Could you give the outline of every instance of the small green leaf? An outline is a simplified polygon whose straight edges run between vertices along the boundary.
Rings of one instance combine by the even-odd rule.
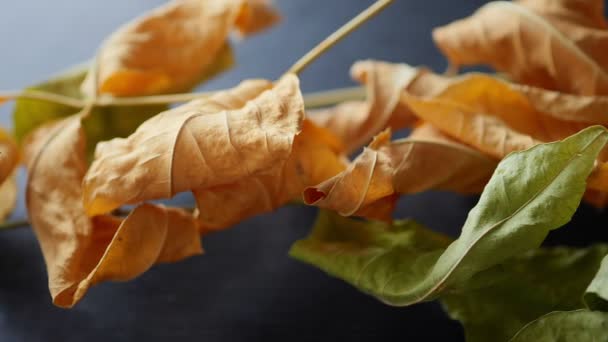
[[[585,249],[563,248],[540,249],[534,250],[477,274],[455,291],[443,295],[440,299],[449,315],[463,324],[467,342],[507,341],[527,323],[543,315],[556,310],[565,311],[585,308],[581,297],[586,287],[593,277],[599,266],[603,257],[608,253],[608,245],[598,245]]]
[[[305,240],[296,243],[291,250],[291,256],[317,266],[329,273],[345,280],[385,302],[395,305],[408,305],[435,298],[447,288],[456,288],[478,273],[539,246],[550,230],[557,228],[568,222],[578,206],[586,186],[586,180],[592,169],[596,158],[608,139],[608,134],[603,127],[596,126],[584,130],[560,142],[538,145],[528,150],[511,154],[500,163],[481,196],[479,203],[471,210],[462,230],[461,236],[444,250],[440,248],[423,251],[411,247],[406,240],[406,248],[391,242],[379,244],[377,239],[355,240],[356,231],[367,231],[366,224],[322,218],[317,223],[311,236]],[[333,235],[315,233],[321,231],[341,231],[340,236],[351,244],[337,245],[326,237]],[[385,230],[397,229],[393,226]]]
[[[528,324],[512,338],[510,342],[589,342],[608,341],[608,313],[596,311],[580,310],[575,311],[558,311],[547,314]]]
[[[608,257],[605,257],[601,264],[598,271],[586,290],[584,297],[585,302],[588,308],[592,310],[608,311]]]

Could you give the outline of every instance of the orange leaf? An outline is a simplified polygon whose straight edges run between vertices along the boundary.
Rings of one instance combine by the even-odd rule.
[[[196,100],[160,114],[146,121],[129,137],[116,139],[98,144],[95,158],[84,180],[84,203],[88,214],[93,215],[106,213],[125,204],[136,204],[146,200],[168,198],[179,192],[232,184],[245,178],[268,170],[272,167],[285,161],[290,155],[294,138],[300,130],[304,112],[303,102],[297,77],[291,75],[281,79],[272,89],[269,81],[248,81],[233,89],[218,93],[207,99]]]
[[[401,94],[416,77],[418,73],[417,69],[404,64],[394,64],[369,60],[358,62],[351,67],[351,74],[353,78],[366,85],[367,93],[367,102],[352,102],[343,104],[311,114],[311,120],[323,127],[327,128],[343,140],[346,145],[346,152],[351,153],[367,143],[377,134],[387,127],[397,130],[412,125],[416,119],[409,110],[400,100]]]
[[[231,184],[211,188],[195,189],[194,192],[199,210],[199,220],[204,230],[214,230],[223,229],[251,216],[272,211],[292,200],[299,199],[302,191],[305,187],[316,184],[335,175],[346,167],[338,153],[343,149],[339,141],[328,132],[305,119],[302,131],[295,137],[292,151],[288,159],[264,172],[247,177]]]
[[[147,13],[122,27],[110,36],[101,48],[97,57],[98,92],[111,94],[115,96],[130,96],[183,91],[195,85],[203,74],[211,67],[226,45],[230,32],[235,29],[245,34],[253,33],[277,22],[278,15],[267,2],[258,0],[217,0],[211,1],[189,0],[174,0]],[[91,71],[83,83],[83,93],[92,97],[95,76]]]
[[[527,6],[529,2],[515,3],[501,1],[487,4],[470,17],[433,30],[433,39],[453,65],[488,64],[499,70],[509,74],[512,78],[523,83],[564,92],[583,95],[608,94],[608,75],[603,67],[607,58],[608,40],[604,37],[594,37],[571,27],[572,23],[554,26],[556,20],[551,21]],[[577,35],[587,35],[576,41],[571,40]]]
[[[194,255],[202,253],[197,223],[191,215],[180,210],[147,204],[140,205],[125,219],[109,216],[87,217],[82,204],[82,179],[86,171],[85,140],[80,117],[74,116],[53,125],[43,126],[32,138],[40,141],[30,141],[38,150],[29,149],[27,154],[29,169],[29,178],[26,190],[26,200],[30,221],[40,243],[47,267],[50,291],[55,304],[64,307],[70,307],[80,300],[90,286],[105,280],[126,280],[136,277],[158,262],[175,261]]]
[[[448,190],[464,193],[472,193],[481,191],[496,165],[495,161],[472,149],[447,138],[429,125],[425,124],[415,129],[409,138],[390,142],[390,132],[386,131],[375,137],[373,142],[350,165],[345,171],[315,186],[307,188],[303,194],[305,203],[334,210],[345,216],[357,215],[384,219],[388,219],[397,194],[409,194],[432,189]],[[438,163],[447,166],[438,168]]]

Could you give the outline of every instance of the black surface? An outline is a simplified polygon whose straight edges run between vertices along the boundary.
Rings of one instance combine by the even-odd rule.
[[[178,263],[158,266],[132,282],[104,284],[94,287],[73,310],[64,310],[52,306],[46,285],[45,266],[33,233],[28,229],[0,233],[0,341],[239,341],[299,340],[404,341],[460,341],[464,339],[459,324],[448,319],[435,302],[408,308],[389,307],[308,266],[289,259],[286,254],[291,243],[306,235],[315,215],[314,208],[286,207],[274,213],[247,220],[231,230],[210,236],[203,241],[207,254]],[[54,0],[5,0],[0,11],[0,89],[19,88],[90,57],[100,41],[122,22],[162,2],[147,0]],[[308,91],[351,85],[347,69],[358,59],[372,58],[427,65],[441,72],[446,63],[433,45],[430,34],[433,27],[469,14],[484,1],[429,0],[425,1],[396,0],[396,4],[315,63],[302,76],[302,89]],[[207,85],[207,89],[233,86],[241,79],[251,77],[275,78],[318,41],[372,2],[359,0],[279,0],[278,4],[286,16],[285,22],[268,33],[236,45],[239,67]],[[433,228],[456,235],[475,199],[449,194],[428,193],[405,198],[400,203],[396,217],[412,217]],[[577,214],[573,223],[550,238],[552,244],[586,245],[593,239],[608,240],[608,231],[596,223],[605,220],[605,214],[585,206]],[[2,125],[8,125],[10,107],[6,106],[0,112]],[[24,218],[24,208],[21,202],[14,218]]]

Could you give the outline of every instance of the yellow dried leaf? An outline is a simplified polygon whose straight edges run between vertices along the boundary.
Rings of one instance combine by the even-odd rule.
[[[4,129],[0,128],[0,184],[10,176],[15,168],[19,161],[19,157],[18,148],[16,144],[12,138]]]
[[[571,30],[563,33],[547,19],[521,3],[499,1],[487,4],[470,17],[452,23],[434,30],[433,37],[437,45],[454,65],[488,64],[500,71],[508,73],[513,79],[523,83],[568,93],[584,95],[608,94],[608,75],[599,60],[594,60],[599,55],[583,49],[594,45],[599,49],[604,49],[598,53],[605,57],[608,46],[604,45],[600,48],[597,44],[608,42],[608,40],[589,42],[574,41],[568,37],[577,35]]]
[[[183,91],[195,85],[203,74],[212,66],[225,48],[230,32],[236,29],[245,34],[256,32],[276,22],[278,15],[267,2],[256,0],[217,0],[211,1],[189,0],[174,0],[147,13],[122,27],[109,37],[100,50],[97,57],[97,69],[98,91],[116,96],[130,96]],[[85,95],[92,96],[95,76],[91,71],[83,83],[82,90]]]
[[[14,173],[6,179],[0,185],[0,222],[4,221],[10,214],[14,210],[17,198],[18,192],[17,181],[15,173]]]
[[[125,204],[136,204],[146,200],[168,198],[179,192],[231,184],[258,173],[266,171],[273,166],[284,162],[290,155],[294,138],[300,130],[305,111],[297,77],[289,74],[272,86],[270,82],[261,80],[245,82],[236,88],[219,93],[207,99],[196,100],[160,114],[146,121],[129,137],[116,139],[98,144],[95,158],[84,180],[84,202],[88,215],[94,215],[106,213]]]
[[[254,215],[272,211],[292,200],[299,199],[302,191],[305,187],[316,184],[337,174],[346,168],[340,154],[343,148],[339,140],[322,128],[318,127],[308,120],[304,120],[302,131],[295,137],[292,151],[289,157],[284,163],[280,163],[266,171],[243,179],[236,183],[198,190],[193,190],[199,210],[199,220],[203,230],[216,230],[223,229]]]
[[[31,138],[42,141],[30,141],[38,150],[28,149],[29,176],[26,192],[26,200],[30,221],[39,241],[47,267],[51,295],[55,304],[64,307],[70,307],[80,300],[90,286],[105,280],[127,280],[137,276],[158,262],[174,261],[202,253],[198,227],[192,215],[177,209],[167,209],[161,206],[143,204],[134,209],[124,220],[110,216],[87,217],[82,204],[82,179],[86,171],[85,140],[80,117],[74,116],[53,125],[47,125]]]
[[[333,210],[345,216],[355,215],[385,219],[392,210],[396,194],[409,194],[432,189],[448,190],[463,193],[473,193],[481,191],[494,170],[497,162],[470,148],[451,140],[429,125],[425,124],[414,130],[409,138],[390,142],[390,131],[386,131],[375,137],[373,142],[353,161],[345,171],[313,187],[308,188],[303,192],[305,203]],[[448,167],[438,167],[439,163]]]
[[[351,153],[369,142],[374,136],[387,127],[397,130],[412,125],[416,119],[409,110],[400,100],[401,94],[416,77],[419,70],[404,64],[395,64],[369,60],[358,62],[351,67],[351,76],[358,81],[366,85],[367,97],[366,102],[352,102],[343,104],[311,114],[311,120],[323,127],[327,128],[343,140],[346,146],[346,152]]]

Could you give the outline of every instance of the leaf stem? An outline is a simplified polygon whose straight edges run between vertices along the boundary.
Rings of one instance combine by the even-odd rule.
[[[376,2],[349,21],[318,44],[289,68],[287,73],[299,74],[304,69],[311,63],[341,40],[357,29],[363,24],[379,13],[389,5],[392,4],[393,0],[378,0]]]
[[[87,101],[43,91],[33,90],[27,90],[22,92],[12,92],[0,93],[0,98],[15,99],[22,98],[47,101],[76,108],[83,108],[88,104],[96,107],[111,106],[127,106],[142,105],[165,104],[184,102],[199,98],[207,97],[213,94],[213,92],[199,92],[150,96],[117,98],[113,97],[101,97],[93,101]],[[365,90],[361,87],[348,87],[315,92],[304,94],[305,105],[309,109],[318,108],[336,104],[344,101],[355,100],[360,100],[365,98]]]

